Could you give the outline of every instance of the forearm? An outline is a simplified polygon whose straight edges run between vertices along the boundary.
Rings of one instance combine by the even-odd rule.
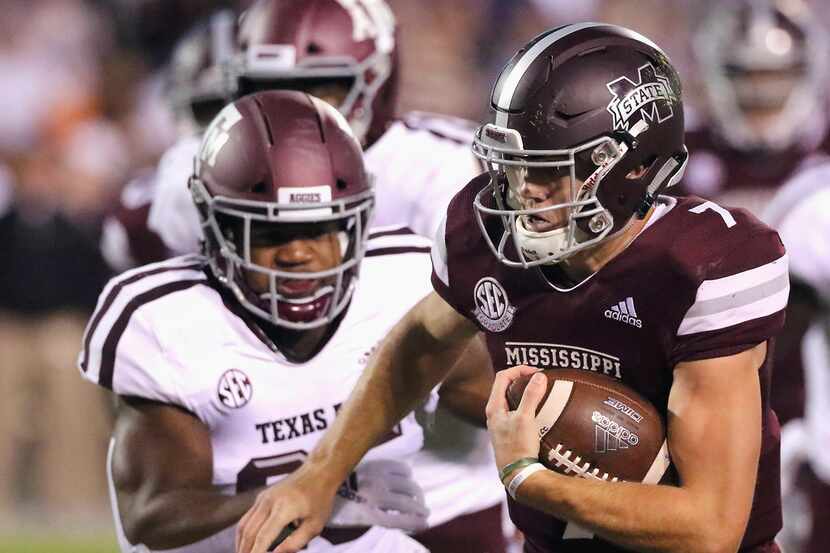
[[[332,425],[310,456],[306,464],[310,467],[317,465],[326,467],[319,472],[330,480],[326,483],[333,489],[343,480],[369,449],[377,444],[380,440],[398,421],[415,408],[446,375],[473,336],[476,329],[461,328],[440,337],[418,321],[417,316],[408,316],[395,326],[360,379]],[[429,296],[414,310],[430,308]]]
[[[446,380],[441,385],[438,392],[440,400],[439,405],[447,409],[460,418],[471,424],[485,428],[486,424],[485,408],[493,383],[494,373],[484,337],[480,335],[470,341],[469,345],[453,368]]]
[[[136,495],[136,499],[121,509],[122,522],[127,538],[134,544],[143,544],[152,549],[167,549],[188,545],[209,537],[237,523],[242,516],[254,503],[259,489],[235,495],[222,494],[213,490],[183,489],[154,494],[152,497],[142,498],[140,492]],[[119,499],[119,504],[128,503]]]
[[[590,481],[562,475],[549,471],[540,471],[526,480],[519,489],[517,495],[519,501],[561,519],[572,521],[606,539],[622,546],[640,551],[688,553],[735,551],[738,544],[724,543],[718,529],[729,521],[718,520],[716,510],[691,491],[680,487],[626,483]]]

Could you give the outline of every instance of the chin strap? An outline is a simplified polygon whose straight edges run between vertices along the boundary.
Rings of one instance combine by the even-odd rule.
[[[654,203],[658,190],[662,188],[663,183],[666,183],[666,188],[673,186],[681,179],[684,173],[688,159],[688,152],[684,146],[682,153],[670,157],[657,172],[648,186],[644,196],[636,211],[636,216],[640,219],[644,218]]]

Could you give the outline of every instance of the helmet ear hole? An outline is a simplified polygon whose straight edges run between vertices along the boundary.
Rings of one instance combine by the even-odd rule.
[[[348,186],[345,180],[341,179],[337,179],[336,182],[336,188],[339,190],[345,190]]]
[[[260,194],[265,193],[266,189],[266,183],[261,181],[253,185],[250,192]]]
[[[323,49],[316,43],[312,42],[307,46],[306,51],[309,55],[316,55],[322,53]]]

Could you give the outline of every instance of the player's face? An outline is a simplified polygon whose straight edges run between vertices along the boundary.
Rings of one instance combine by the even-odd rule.
[[[573,191],[579,189],[582,183],[578,181],[572,184],[571,177],[569,171],[535,170],[528,170],[515,189],[515,193],[522,208],[527,209],[543,208],[571,202],[573,197]],[[533,215],[526,215],[524,222],[526,228],[534,232],[545,232],[566,226],[568,222],[568,209],[552,209]]]
[[[802,75],[800,70],[781,71],[745,71],[733,77],[732,82],[736,95],[738,106],[743,113],[752,131],[759,135],[764,135],[771,125],[775,124]]]
[[[290,223],[283,223],[252,230],[251,243],[251,261],[255,264],[271,269],[291,273],[309,273],[329,270],[338,266],[342,261],[340,234],[335,225]],[[277,293],[286,298],[301,298],[313,295],[322,285],[333,284],[336,277],[314,279],[286,278],[276,280]],[[245,275],[248,286],[256,293],[265,294],[269,293],[269,279],[267,275],[248,270]]]
[[[523,209],[535,209],[565,204],[574,201],[587,191],[588,187],[584,187],[585,182],[578,177],[572,179],[569,168],[552,169],[548,168],[522,170],[522,178],[513,180],[517,184],[510,189]],[[568,225],[569,209],[562,208],[545,211],[536,214],[524,216],[524,226],[529,230],[535,232],[545,232],[564,227]],[[648,169],[644,166],[640,166],[626,175],[626,179],[640,179]],[[596,169],[596,165],[586,165],[580,166],[577,159],[577,174],[588,174]]]

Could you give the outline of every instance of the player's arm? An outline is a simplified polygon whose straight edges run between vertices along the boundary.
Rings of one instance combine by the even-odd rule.
[[[609,540],[631,549],[679,553],[734,553],[738,549],[750,514],[761,443],[761,402],[758,370],[766,356],[766,344],[762,343],[749,350],[727,357],[680,363],[674,369],[674,381],[669,398],[668,443],[680,480],[679,487],[590,481],[561,475],[552,471],[541,471],[533,474],[518,488],[517,497],[519,501],[558,517],[575,522]],[[518,367],[498,374],[488,408],[488,422],[493,438],[498,464],[502,466],[519,458],[538,454],[538,442],[533,421],[536,406],[545,392],[545,384],[529,385],[525,393],[528,401],[516,412],[508,413],[501,404],[507,386],[520,372]]]
[[[394,327],[365,371],[336,419],[302,467],[282,481],[260,493],[253,508],[241,520],[237,532],[237,552],[242,553],[264,553],[283,527],[294,521],[297,530],[275,550],[279,553],[295,553],[321,531],[329,514],[336,489],[367,451],[407,413],[415,408],[446,375],[477,332],[477,328],[435,293],[431,293],[422,300]]]
[[[447,409],[457,416],[470,423],[482,427],[486,427],[485,407],[490,394],[494,378],[494,372],[483,333],[479,333],[469,344],[439,388],[439,405]]]
[[[152,549],[168,549],[193,543],[217,533],[237,522],[254,501],[259,489],[236,495],[221,494],[212,485],[212,450],[208,428],[197,418],[181,408],[136,398],[125,398],[120,403],[114,434],[115,446],[111,467],[121,521],[127,538],[132,544],[143,544]]]

